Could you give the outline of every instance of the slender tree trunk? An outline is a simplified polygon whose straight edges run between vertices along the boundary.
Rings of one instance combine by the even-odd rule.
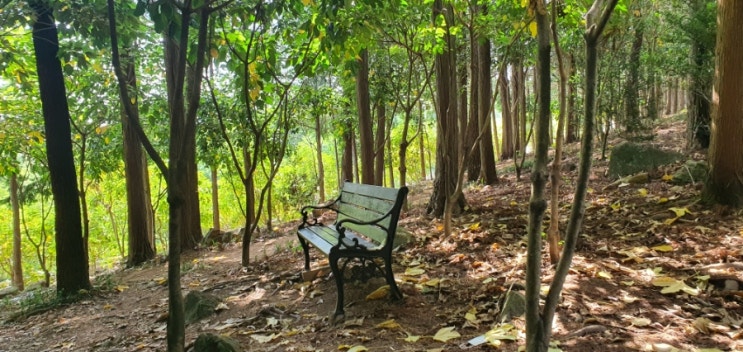
[[[254,173],[248,172],[243,182],[243,184],[245,191],[245,204],[246,214],[242,244],[242,253],[241,262],[243,266],[248,266],[250,262],[250,247],[252,236],[252,229],[256,219],[255,209],[256,205],[255,198],[255,192]],[[243,149],[244,170],[254,170],[252,163],[256,161],[251,159],[251,152],[246,145]]]
[[[220,220],[219,199],[218,174],[218,169],[216,164],[210,167],[210,171],[212,207],[212,229],[215,231],[219,231],[221,228]]]
[[[18,177],[16,173],[12,173],[10,176],[10,200],[12,211],[13,244],[12,253],[12,281],[14,286],[20,291],[24,291],[24,281],[22,263],[21,237],[20,214],[19,190]]]
[[[708,48],[705,42],[701,40],[704,36],[703,35],[693,36],[690,49],[690,53],[691,73],[689,77],[688,97],[689,103],[687,112],[686,127],[686,148],[690,150],[709,147],[710,141],[709,127],[710,123],[713,77],[708,71],[709,64],[714,58],[713,48]],[[704,11],[709,1],[703,0],[695,0],[690,2],[689,8],[693,14],[700,11]]]
[[[565,143],[573,143],[579,140],[578,132],[579,128],[579,122],[576,113],[576,107],[577,85],[576,78],[577,74],[575,58],[573,54],[569,54],[569,64],[568,64],[570,75],[567,86],[568,90],[567,95],[568,99],[567,104],[567,130],[565,138]]]
[[[513,124],[514,120],[512,116],[510,92],[510,86],[507,74],[501,74],[498,79],[501,89],[501,106],[502,108],[501,115],[502,135],[500,160],[505,160],[512,159],[515,153],[514,149],[515,143],[514,138],[515,136]]]
[[[495,161],[495,154],[493,146],[493,136],[490,121],[490,113],[492,94],[491,67],[490,40],[486,38],[481,38],[477,52],[478,56],[478,71],[479,75],[478,80],[478,102],[479,106],[478,111],[479,116],[478,121],[479,130],[484,133],[480,140],[480,152],[481,176],[484,183],[490,185],[494,184],[498,182],[498,178]],[[487,5],[481,5],[483,14],[487,14]]]
[[[560,233],[559,226],[560,214],[559,210],[560,200],[561,175],[563,140],[563,133],[566,119],[567,97],[567,85],[569,77],[564,62],[564,57],[562,49],[560,45],[557,24],[557,5],[555,1],[552,4],[552,35],[558,67],[559,79],[559,111],[554,156],[551,170],[550,171],[550,224],[547,232],[548,236],[550,262],[555,265],[559,259],[559,249]]]
[[[59,45],[57,27],[50,5],[44,2],[29,1],[30,5],[34,12],[33,39],[37,71],[45,125],[47,155],[55,210],[55,234],[57,254],[56,258],[57,276],[57,293],[64,295],[75,294],[82,289],[90,289],[89,273],[85,257],[82,233],[81,212],[72,147],[70,117],[61,63],[58,57]]]
[[[318,173],[318,185],[319,191],[320,203],[324,203],[326,191],[325,190],[325,173],[323,160],[322,145],[322,132],[321,115],[317,114],[315,117],[315,130],[316,150]]]
[[[422,180],[426,180],[427,178],[426,156],[425,153],[426,150],[425,145],[425,139],[426,133],[425,126],[423,122],[424,118],[424,114],[422,101],[419,100],[419,118],[418,123],[419,147],[419,151],[421,163],[421,172]],[[401,182],[401,186],[405,186],[407,184]]]
[[[629,58],[627,79],[625,87],[624,103],[625,125],[626,132],[633,135],[644,131],[644,125],[640,115],[639,102],[640,56],[642,51],[644,30],[639,18],[635,26],[634,38]]]
[[[526,310],[526,339],[527,351],[546,351],[549,345],[549,339],[550,331],[543,328],[539,306],[539,302],[542,242],[541,238],[543,218],[547,207],[547,201],[545,197],[545,189],[548,179],[547,163],[548,163],[550,108],[551,91],[549,18],[544,0],[530,0],[530,8],[534,14],[538,32],[537,39],[538,43],[536,76],[537,80],[538,94],[535,133],[536,146],[531,177],[532,185],[529,206],[529,216],[527,237],[526,294],[527,299]]]
[[[344,146],[343,151],[342,163],[341,168],[342,182],[347,181],[353,181],[354,179],[354,134],[351,126],[347,126],[344,130],[343,137]],[[338,190],[343,186],[340,184]]]
[[[385,159],[385,149],[386,133],[385,129],[387,124],[386,119],[386,109],[384,101],[382,99],[376,103],[377,121],[377,126],[375,142],[374,155],[375,166],[374,169],[374,184],[381,186],[384,184]]]
[[[132,116],[127,116],[126,108],[122,110],[121,116],[122,120],[124,160],[125,175],[127,194],[128,234],[128,249],[127,266],[132,267],[145,262],[155,257],[154,240],[154,227],[152,215],[152,207],[149,189],[149,181],[146,156],[142,148],[142,143],[136,132],[131,120],[139,118],[135,66],[133,58],[125,53],[122,56],[125,66],[124,72],[127,89],[131,94],[131,98],[122,97],[122,104],[130,104]]]
[[[480,106],[479,101],[479,90],[480,86],[479,81],[480,77],[479,46],[478,42],[479,36],[475,33],[474,24],[469,27],[470,61],[469,69],[470,81],[469,121],[467,125],[468,128],[466,132],[464,147],[464,151],[470,151],[472,143],[476,140],[480,132],[480,125],[479,121],[480,117],[479,110]],[[481,149],[479,143],[474,148],[467,161],[467,179],[471,182],[477,181],[481,175]],[[472,4],[471,12],[477,13],[478,5]],[[463,112],[467,108],[466,97],[462,103]]]
[[[368,184],[375,184],[374,163],[374,140],[372,132],[372,118],[370,108],[369,75],[369,65],[368,50],[364,49],[359,55],[360,59],[356,82],[357,104],[359,116],[359,127],[361,167],[361,183]]]
[[[715,75],[712,108],[712,137],[709,154],[710,173],[703,192],[703,198],[710,202],[736,207],[743,207],[743,109],[740,104],[743,99],[743,68],[740,64],[743,60],[743,53],[740,49],[743,44],[743,13],[743,2],[736,0],[718,0],[717,21],[718,25],[715,67]]]
[[[464,207],[464,196],[457,197],[457,199],[448,199],[454,192],[458,175],[457,164],[459,157],[458,152],[459,121],[457,103],[458,96],[457,87],[457,70],[454,37],[448,30],[454,24],[453,7],[448,3],[445,10],[443,0],[434,0],[433,7],[433,15],[435,24],[438,16],[444,16],[446,27],[444,37],[445,47],[442,53],[437,54],[435,60],[437,105],[436,109],[438,122],[437,127],[436,166],[434,185],[434,190],[427,206],[427,213],[440,217],[444,215],[447,202],[451,210],[448,214],[461,211]],[[445,227],[445,233],[450,233],[450,229]],[[445,223],[449,223],[445,218]]]

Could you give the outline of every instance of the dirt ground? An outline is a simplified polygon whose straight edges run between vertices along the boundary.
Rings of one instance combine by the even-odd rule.
[[[530,186],[528,173],[517,181],[513,172],[505,171],[512,163],[500,163],[501,182],[494,186],[471,186],[467,189],[468,211],[455,219],[455,231],[449,238],[442,235],[442,223],[423,214],[431,189],[430,181],[411,186],[410,207],[399,224],[412,235],[412,241],[396,251],[394,271],[406,298],[401,302],[365,299],[385,282],[381,279],[346,284],[346,321],[333,325],[328,322],[336,300],[335,283],[327,274],[307,283],[298,279],[304,262],[295,238],[295,224],[285,224],[275,233],[260,236],[252,247],[250,268],[241,268],[239,244],[187,254],[183,261],[183,291],[200,290],[222,298],[217,314],[187,326],[187,343],[190,347],[198,334],[207,332],[234,337],[246,351],[454,351],[462,349],[516,351],[524,342],[524,318],[517,316],[507,324],[501,324],[503,304],[508,291],[523,293],[526,246],[525,234]],[[553,343],[562,351],[743,351],[743,222],[739,211],[699,205],[699,185],[675,186],[662,177],[680,167],[680,163],[659,169],[645,184],[609,186],[613,182],[605,177],[606,161],[595,160],[579,244],[554,322]],[[144,266],[100,275],[95,281],[99,288],[88,299],[7,322],[20,308],[9,301],[3,304],[0,351],[164,351],[167,307],[166,264],[154,262]],[[566,173],[561,198],[561,228],[566,227],[575,176],[573,171]],[[670,148],[681,147],[679,123],[658,128],[656,140]],[[500,348],[486,343],[474,347],[467,342],[496,327],[501,327],[489,336],[502,337]],[[543,287],[548,287],[553,271],[544,252]],[[566,163],[578,163],[577,155],[568,157]],[[314,258],[313,267],[321,266],[321,258]]]

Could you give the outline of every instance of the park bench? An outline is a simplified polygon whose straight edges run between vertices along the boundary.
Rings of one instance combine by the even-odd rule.
[[[298,229],[298,238],[304,252],[305,270],[310,271],[309,244],[328,257],[329,265],[337,286],[337,301],[333,321],[344,317],[343,273],[350,260],[357,259],[361,262],[362,268],[371,267],[382,272],[390,289],[390,296],[395,300],[402,299],[402,295],[395,282],[392,270],[392,257],[393,243],[401,210],[408,191],[407,186],[399,189],[345,182],[337,199],[325,205],[311,205],[301,208],[302,222]],[[332,210],[336,216],[335,223],[326,226],[313,215],[323,209]],[[384,270],[374,260],[380,258],[384,261]],[[340,259],[345,259],[342,268],[338,263]]]

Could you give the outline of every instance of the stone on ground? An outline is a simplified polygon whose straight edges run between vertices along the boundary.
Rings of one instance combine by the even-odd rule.
[[[185,318],[185,322],[187,325],[209,316],[215,313],[215,310],[220,301],[218,297],[205,293],[197,291],[191,291],[186,295],[184,304]]]
[[[609,164],[609,177],[613,179],[642,172],[650,172],[660,166],[671,164],[682,159],[683,155],[675,152],[663,150],[648,144],[644,144],[629,142],[624,142],[615,146],[611,152]]]
[[[195,342],[193,352],[237,352],[242,351],[238,342],[231,338],[226,336],[219,336],[211,333],[207,333],[199,336]]]

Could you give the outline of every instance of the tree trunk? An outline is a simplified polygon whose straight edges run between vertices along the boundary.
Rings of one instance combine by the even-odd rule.
[[[341,173],[341,180],[342,182],[354,180],[354,155],[353,151],[354,147],[354,134],[351,126],[347,125],[343,133],[343,139],[344,145],[342,158]],[[340,183],[338,189],[342,188],[342,183]]]
[[[369,65],[368,50],[364,49],[359,55],[359,70],[357,73],[356,85],[357,101],[357,105],[359,117],[359,125],[358,123],[360,141],[361,173],[361,183],[366,184],[375,184],[374,176],[374,140],[372,132],[372,118],[370,108],[369,75]]]
[[[743,100],[743,68],[740,64],[743,60],[743,53],[740,49],[743,44],[743,14],[743,2],[736,0],[718,0],[717,24],[718,22],[715,67],[715,76],[712,109],[712,136],[709,153],[710,173],[703,192],[704,199],[711,202],[736,207],[743,207],[743,110],[740,105]]]
[[[124,73],[128,91],[131,92],[131,98],[122,97],[122,104],[130,104],[132,116],[127,116],[126,108],[121,112],[122,122],[125,178],[127,193],[128,237],[128,251],[127,266],[130,267],[138,265],[154,258],[155,254],[153,238],[154,234],[154,227],[152,215],[152,207],[149,189],[149,182],[146,157],[142,148],[140,139],[137,135],[133,125],[130,121],[134,119],[139,119],[135,67],[133,58],[125,54],[121,56],[126,66]]]
[[[318,173],[318,179],[319,199],[320,203],[325,203],[325,175],[323,159],[322,146],[322,132],[321,115],[316,113],[315,120],[315,130],[316,150]]]
[[[421,100],[419,100],[419,116],[418,125],[419,151],[421,163],[421,179],[426,181],[427,177],[427,172],[425,150],[426,152],[425,143],[425,136],[427,135],[423,121],[424,117],[423,105]],[[401,187],[408,184],[401,182]],[[400,179],[403,180],[403,178]]]
[[[473,182],[480,179],[481,169],[481,151],[479,142],[472,150],[472,144],[480,134],[480,125],[479,121],[480,117],[479,111],[480,107],[479,100],[479,82],[480,76],[479,47],[478,40],[480,36],[476,34],[473,23],[469,26],[470,62],[469,68],[470,82],[470,88],[469,117],[465,139],[464,148],[465,153],[472,151],[467,160],[467,177],[468,181]],[[472,4],[471,12],[476,13],[479,6],[475,4]],[[466,99],[462,101],[462,110],[466,110]]]
[[[210,168],[211,191],[212,205],[212,229],[218,232],[221,228],[220,220],[219,199],[218,174],[217,165],[212,165]]]
[[[515,145],[514,140],[515,135],[514,131],[511,105],[510,90],[510,86],[507,74],[500,74],[498,81],[500,85],[501,97],[501,118],[502,132],[500,160],[505,160],[512,159],[515,153],[514,146]]]
[[[547,204],[545,197],[545,189],[548,179],[547,165],[550,140],[549,136],[551,88],[550,59],[550,43],[549,20],[544,0],[530,0],[530,7],[534,14],[538,33],[537,37],[538,45],[536,68],[538,102],[535,129],[535,136],[536,146],[531,177],[532,185],[531,197],[529,204],[529,216],[527,237],[526,292],[526,343],[527,351],[546,351],[549,345],[549,339],[550,331],[544,329],[540,315],[539,302],[542,244],[541,236],[543,219]]]
[[[480,140],[480,153],[481,177],[484,184],[492,185],[498,182],[498,178],[495,161],[495,154],[493,146],[493,139],[490,115],[492,96],[491,65],[490,44],[490,40],[482,36],[477,52],[478,56],[478,90],[478,125],[483,134]],[[487,5],[481,5],[483,14],[487,14]]]
[[[24,281],[22,265],[22,259],[20,215],[19,188],[17,173],[12,173],[10,176],[10,200],[12,211],[13,244],[12,253],[12,281],[14,286],[20,291],[24,291]]]
[[[575,58],[573,54],[569,54],[569,72],[570,72],[569,76],[567,96],[568,97],[567,106],[567,130],[565,138],[565,143],[573,143],[579,140],[578,132],[579,128],[579,122],[576,113],[576,97],[578,93],[577,90],[576,76],[577,74]]]
[[[245,192],[245,205],[246,213],[243,237],[242,240],[242,251],[241,262],[242,266],[247,267],[250,262],[250,248],[252,237],[252,227],[256,220],[255,209],[256,204],[255,199],[255,185],[253,176],[254,172],[247,172],[243,184]],[[246,145],[243,149],[244,170],[254,170],[252,163],[256,161],[251,159],[250,151]]]
[[[386,126],[386,109],[384,101],[382,99],[376,103],[377,121],[377,126],[375,142],[374,159],[375,163],[374,172],[374,184],[381,186],[384,184],[385,156]]]
[[[709,73],[708,69],[710,61],[714,59],[713,48],[708,48],[703,40],[705,36],[701,35],[693,35],[690,50],[691,73],[689,77],[688,99],[689,103],[687,112],[686,129],[686,148],[690,150],[709,147],[710,141],[710,112],[711,108],[710,103],[712,99],[711,95],[713,82],[712,81],[713,77]],[[708,1],[704,0],[695,0],[690,2],[690,7],[692,15],[700,11],[705,11]]]
[[[437,217],[443,217],[447,201],[451,202],[452,212],[458,212],[464,209],[464,199],[463,195],[454,200],[448,199],[455,189],[457,180],[458,142],[459,131],[457,101],[458,97],[457,86],[457,72],[454,37],[449,31],[454,22],[452,5],[447,4],[446,11],[442,0],[434,0],[433,7],[433,13],[434,23],[437,23],[437,16],[444,16],[446,27],[444,37],[445,49],[435,57],[437,107],[436,108],[438,122],[437,129],[436,166],[434,188],[427,207],[427,213]]]
[[[636,134],[644,131],[644,125],[640,115],[639,102],[640,57],[642,49],[644,31],[639,19],[637,19],[633,42],[629,58],[627,79],[625,87],[624,103],[625,125],[625,131],[632,136]]]
[[[563,140],[563,134],[566,117],[567,99],[567,86],[569,77],[564,62],[564,57],[563,52],[560,46],[557,24],[557,2],[552,2],[552,35],[555,51],[555,55],[558,63],[559,83],[559,111],[553,162],[550,172],[550,222],[547,234],[548,239],[550,260],[552,264],[556,264],[559,259],[559,247],[560,235],[559,226],[560,214],[559,210],[560,200],[561,175]]]
[[[55,226],[57,277],[57,293],[64,295],[75,294],[82,289],[90,289],[89,273],[85,257],[82,233],[81,213],[71,137],[70,118],[61,64],[58,57],[59,45],[56,23],[50,6],[44,2],[29,1],[34,12],[33,39],[37,71],[45,125],[47,156],[55,207]]]

